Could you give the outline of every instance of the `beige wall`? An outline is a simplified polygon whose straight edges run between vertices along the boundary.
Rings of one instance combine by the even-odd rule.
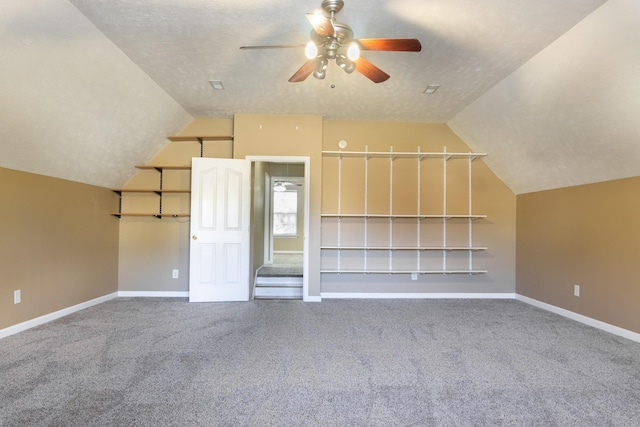
[[[348,275],[320,274],[322,239],[327,244],[331,241],[332,225],[325,222],[321,228],[320,211],[336,212],[336,159],[322,157],[321,149],[336,150],[338,140],[345,139],[349,142],[348,150],[364,150],[366,144],[373,150],[387,151],[392,144],[395,151],[435,151],[466,152],[471,151],[443,124],[388,123],[327,121],[314,116],[237,115],[233,121],[215,120],[196,120],[180,134],[201,135],[231,134],[231,124],[234,133],[233,157],[260,156],[309,156],[311,160],[310,175],[310,268],[309,287],[311,296],[319,296],[320,292],[511,293],[515,292],[515,196],[479,159],[473,162],[473,211],[477,214],[487,214],[488,218],[475,221],[473,225],[474,245],[490,247],[488,251],[474,253],[474,268],[489,270],[487,275],[421,275],[417,281],[411,281],[409,275]],[[120,291],[188,291],[188,222],[183,219],[123,218],[121,222],[120,245]],[[415,159],[394,159],[394,213],[412,213],[417,209]],[[448,164],[448,212],[468,214],[468,165],[466,161],[451,160]],[[422,213],[438,212],[442,207],[442,161],[423,160],[423,190]],[[388,159],[371,161],[369,212],[388,210],[388,182]],[[343,194],[343,210],[361,211],[363,200],[362,159],[350,159]],[[199,155],[199,145],[195,143],[171,143],[150,163],[175,164],[188,164],[192,156]],[[450,220],[447,224],[451,244],[468,242],[468,223],[463,220]],[[128,185],[134,187],[157,184],[157,172],[140,171]],[[181,188],[189,188],[188,171],[165,176],[165,188],[171,185]],[[144,204],[144,197],[150,198],[149,209],[157,205],[157,195],[127,195],[134,205]],[[396,222],[396,234],[414,238],[413,225]],[[442,222],[425,224],[425,235],[442,236]],[[449,252],[448,259],[450,265],[469,265],[466,256]],[[232,150],[219,143],[220,153],[205,150],[206,157],[228,157]],[[252,241],[253,264],[258,266],[261,253],[258,241]],[[388,225],[378,224],[378,233],[373,229],[374,238],[384,239],[388,234]],[[188,210],[188,195],[176,196],[177,209]],[[180,279],[171,279],[171,271],[177,267],[181,273]],[[262,212],[254,199],[254,230],[258,225],[255,217],[257,210]],[[323,251],[325,266],[332,262]]]
[[[268,190],[265,184],[265,174],[269,167],[268,163],[260,162],[254,162],[252,168],[252,196],[251,241],[251,260],[252,270],[250,276],[251,285],[253,286],[256,270],[264,264],[265,253],[264,248],[265,222],[265,194]]]
[[[322,275],[322,292],[382,293],[515,293],[515,196],[480,159],[472,163],[473,186],[472,203],[474,214],[486,214],[488,219],[479,219],[473,222],[473,246],[487,246],[489,250],[473,253],[474,269],[488,270],[488,274],[470,275],[419,275],[415,282],[408,274],[391,275],[379,274],[364,275],[327,273]],[[369,151],[401,151],[442,152],[445,148],[449,152],[467,152],[472,151],[444,124],[324,121],[323,150],[338,150],[338,140],[348,141],[347,151],[364,151],[367,145]],[[367,213],[417,214],[417,158],[399,158],[393,161],[393,204],[390,209],[390,158],[371,158],[368,165]],[[342,161],[341,213],[363,213],[365,204],[364,159],[344,157]],[[442,159],[424,159],[421,163],[421,214],[443,214],[444,168]],[[447,164],[447,214],[468,214],[468,160],[449,160]],[[338,213],[338,157],[325,157],[323,161],[322,207],[323,213]],[[416,246],[417,219],[393,221],[393,244],[399,246]],[[385,246],[389,244],[389,219],[375,219],[368,222],[368,246]],[[363,221],[359,219],[341,220],[341,244],[363,245]],[[422,245],[442,246],[443,222],[439,219],[421,221]],[[447,245],[468,245],[468,221],[457,219],[447,221]],[[396,251],[393,255],[394,268],[411,269],[417,265],[415,252]],[[335,245],[337,237],[337,219],[324,219],[322,229],[324,245]],[[447,252],[447,269],[468,268],[468,253]],[[442,251],[422,253],[421,266],[431,269],[442,269]],[[368,267],[375,269],[389,268],[388,252],[370,252],[368,256]],[[363,256],[352,252],[350,257],[342,252],[341,267],[362,268]],[[323,267],[334,268],[337,263],[337,251],[323,251],[322,259]]]
[[[119,271],[119,291],[166,292],[188,292],[189,250],[189,217],[156,219],[152,217],[124,217],[120,220]],[[200,157],[200,144],[196,142],[169,142],[149,163],[153,165],[190,165],[192,157]],[[233,135],[233,121],[218,119],[197,119],[179,133],[180,136],[200,136]],[[158,196],[154,194],[136,194],[126,193],[123,197],[123,211],[132,212],[153,212],[158,210]],[[190,171],[176,171],[164,170],[163,189],[190,189]],[[126,184],[124,188],[159,188],[159,175],[157,171],[141,170]],[[163,196],[163,212],[172,212],[188,213],[190,208],[190,199],[188,194],[171,194]],[[208,157],[231,158],[234,144],[230,141],[210,141],[204,143],[203,156]],[[179,279],[172,278],[172,269],[179,269]]]
[[[117,292],[118,252],[118,220],[109,213],[117,211],[117,195],[108,189],[22,172],[0,168],[0,197],[2,201],[0,218],[0,330],[4,328],[109,294]],[[13,291],[21,289],[22,303],[13,305]]]
[[[234,119],[235,150],[234,158],[244,158],[248,156],[310,156],[310,174],[308,178],[310,191],[309,198],[309,220],[310,224],[309,247],[309,296],[320,296],[320,220],[322,169],[322,158],[321,153],[323,125],[322,117],[316,116],[254,115],[236,115]]]
[[[640,228],[636,225],[640,216],[640,200],[638,191],[640,187],[640,177],[519,195],[517,200],[517,292],[522,295],[629,330],[640,333],[640,291],[638,269],[640,262]],[[580,284],[580,297],[573,296],[574,284]]]

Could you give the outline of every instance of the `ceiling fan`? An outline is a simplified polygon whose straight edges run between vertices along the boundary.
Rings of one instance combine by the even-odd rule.
[[[347,25],[336,21],[335,16],[344,6],[344,0],[323,0],[322,8],[328,15],[320,13],[310,13],[306,15],[313,28],[311,32],[311,40],[305,45],[277,45],[255,46],[241,46],[240,49],[261,49],[276,48],[305,47],[305,54],[308,59],[306,63],[290,77],[289,82],[302,82],[312,73],[316,79],[324,79],[326,75],[326,69],[329,61],[334,60],[345,72],[350,73],[356,70],[375,83],[380,83],[389,79],[389,75],[360,55],[360,50],[421,52],[421,45],[418,39],[391,39],[379,38],[355,39],[352,29]]]
[[[300,187],[303,185],[302,184],[295,182],[288,181],[282,180],[276,180],[273,184],[273,190],[277,192],[290,191],[294,189],[296,188],[294,187]]]

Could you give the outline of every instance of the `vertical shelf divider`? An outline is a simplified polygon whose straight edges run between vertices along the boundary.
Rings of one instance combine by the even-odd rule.
[[[472,215],[473,210],[472,209],[472,165],[473,159],[469,156],[468,163],[468,192],[469,190],[468,199],[469,217],[468,222],[469,244],[469,271],[473,271],[473,241],[472,224],[473,220]]]
[[[393,150],[393,146],[390,146],[389,167],[389,232],[389,271],[392,272],[393,270],[393,212],[393,163],[394,159]]]
[[[416,272],[421,271],[421,253],[420,249],[421,245],[421,221],[420,217],[421,213],[421,162],[422,158],[420,154],[421,152],[421,148],[422,147],[418,146],[417,167],[417,212],[416,225],[417,229],[416,260]]]
[[[338,201],[337,214],[338,212],[337,225],[337,243],[338,249],[337,268],[339,272],[341,269],[341,230],[341,192],[342,170],[342,149],[340,149],[340,153],[338,159],[338,189],[337,193]]]
[[[365,176],[364,183],[365,187],[364,202],[364,240],[363,261],[364,271],[367,271],[368,267],[368,258],[367,260],[368,252],[368,213],[368,164],[369,160],[368,151],[368,145],[365,145]]]
[[[162,218],[163,200],[163,192],[162,194],[163,186],[163,168],[160,168],[156,170],[160,171],[159,172],[159,186],[160,192],[158,193],[159,195],[159,214],[158,218]]]
[[[447,166],[448,158],[446,154],[447,152],[446,145],[443,152],[445,153],[443,157],[443,258],[443,271],[447,270],[447,211]]]

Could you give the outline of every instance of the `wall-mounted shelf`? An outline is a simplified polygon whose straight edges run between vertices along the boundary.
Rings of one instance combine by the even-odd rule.
[[[385,274],[389,275],[406,274],[435,274],[439,275],[458,274],[471,275],[486,274],[487,270],[420,270],[416,271],[406,270],[407,271],[399,270],[360,270],[356,269],[326,270],[323,269],[319,272],[330,274]]]
[[[136,165],[135,168],[142,170],[156,170],[159,174],[159,184],[157,188],[145,188],[141,189],[131,188],[122,188],[112,189],[119,197],[119,203],[118,212],[111,214],[117,217],[153,217],[157,218],[170,217],[176,218],[181,217],[189,217],[190,213],[171,213],[163,212],[163,196],[169,194],[190,194],[190,189],[167,189],[163,187],[164,175],[164,171],[186,171],[191,170],[191,165],[177,165],[149,164],[147,165]],[[158,211],[147,213],[122,212],[122,201],[124,193],[145,193],[158,195]],[[204,143],[208,141],[231,141],[233,145],[233,135],[207,135],[205,136],[170,136],[166,138],[173,142],[198,142],[200,145],[200,157],[203,157]]]
[[[157,189],[112,189],[112,191],[119,195],[123,193],[154,193],[159,195],[163,193],[190,193],[190,190],[177,190]]]
[[[427,158],[442,158],[446,160],[455,159],[469,159],[472,161],[478,158],[486,156],[486,153],[458,153],[436,152],[395,152],[391,151],[385,152],[357,151],[346,151],[341,150],[337,151],[322,151],[323,156],[355,157],[359,157],[372,158],[376,157],[401,158],[416,158],[420,160]]]
[[[401,215],[379,214],[340,214],[335,213],[331,214],[321,214],[321,217],[326,218],[365,218],[363,219],[372,218],[384,218],[392,220],[395,219],[418,219],[422,220],[429,219],[444,219],[446,220],[459,218],[460,219],[469,219],[474,220],[488,217],[485,215]]]
[[[173,142],[198,142],[200,145],[200,157],[203,157],[204,149],[204,142],[209,141],[232,141],[232,153],[233,151],[233,147],[234,135],[229,135],[215,136],[211,135],[209,136],[169,136],[168,139]]]
[[[162,172],[165,170],[190,170],[192,166],[186,165],[138,165],[134,166],[138,169],[145,170],[157,170],[158,172]]]
[[[393,247],[381,246],[321,246],[321,249],[332,250],[347,250],[384,251],[384,250],[391,251],[475,251],[487,250],[487,247],[477,247],[455,246],[443,247],[445,246],[417,246],[413,247],[407,246],[395,246]]]
[[[183,217],[190,217],[190,214],[182,213],[125,213],[115,212],[117,213],[112,213],[112,215],[119,218],[126,217],[153,217],[157,218],[170,217],[176,218]]]
[[[472,212],[472,161],[484,157],[487,153],[448,153],[445,146],[444,152],[421,152],[419,147],[417,152],[394,152],[392,147],[387,151],[369,151],[367,146],[364,151],[323,151],[323,156],[337,158],[337,212],[320,214],[324,225],[335,227],[335,244],[323,244],[320,249],[332,254],[334,264],[329,268],[321,268],[321,273],[338,274],[483,274],[488,271],[474,268],[472,253],[488,250],[483,246],[474,246],[473,241],[472,222],[488,216]],[[401,158],[415,159],[417,183],[402,183],[403,187],[416,185],[417,212],[409,214],[393,214],[394,174],[393,169],[394,161]],[[342,213],[342,158],[362,158],[364,163],[364,203],[361,212]],[[388,213],[372,213],[368,212],[369,200],[369,160],[375,158],[389,158],[389,202]],[[442,200],[431,201],[430,206],[441,206],[442,214],[422,214],[421,209],[421,187],[423,183],[421,164],[424,159],[443,159]],[[451,160],[460,160],[468,162],[467,213],[447,213],[447,162]],[[451,245],[448,241],[447,223],[454,219],[467,221],[467,245]],[[431,245],[422,243],[422,223],[426,221],[431,225],[434,220],[442,222],[440,244]],[[360,227],[362,245],[352,241],[348,244],[343,244],[343,220],[349,220],[350,230]],[[394,234],[394,223],[399,227],[415,227],[415,246],[408,242],[406,236],[399,246]],[[439,256],[441,269],[426,268],[422,266],[424,253],[432,254],[429,261],[433,262],[432,256]],[[381,232],[380,224],[387,223],[383,245],[369,243],[375,240],[380,241],[381,235],[371,235],[371,230],[377,223],[377,233]],[[448,267],[447,254],[456,253],[456,266]],[[465,257],[468,268],[460,268],[460,256]],[[353,268],[354,260],[362,264],[362,268]],[[358,251],[362,252],[361,258],[354,258]],[[400,255],[397,266],[394,254]],[[375,264],[375,268],[370,268],[367,263]],[[388,268],[379,268],[386,264]],[[351,266],[342,265],[351,263]]]
[[[189,217],[189,213],[169,213],[163,212],[163,196],[166,194],[190,194],[190,190],[186,189],[167,189],[163,188],[163,179],[165,170],[190,170],[192,167],[185,165],[137,165],[136,168],[143,170],[156,170],[159,174],[159,188],[149,189],[124,188],[112,189],[119,197],[119,203],[118,212],[111,214],[121,219],[123,216],[136,217],[155,217],[160,219],[164,217]],[[158,211],[153,213],[134,213],[122,212],[122,202],[124,193],[141,193],[154,194],[158,195]]]

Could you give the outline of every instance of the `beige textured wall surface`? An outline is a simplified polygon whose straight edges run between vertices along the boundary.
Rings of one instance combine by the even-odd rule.
[[[638,270],[640,263],[640,228],[637,224],[640,213],[640,177],[519,195],[517,201],[517,292],[522,295],[632,331],[640,333],[640,290]],[[580,297],[574,296],[574,284],[580,285]]]
[[[109,214],[117,209],[117,196],[109,189],[22,172],[0,168],[0,197],[2,201],[0,218],[0,329],[26,321],[118,291],[118,220]],[[13,304],[13,292],[21,289],[21,304]]]
[[[480,159],[472,163],[472,213],[488,215],[486,219],[475,220],[472,225],[473,246],[487,246],[488,250],[473,253],[473,269],[488,270],[488,274],[468,275],[422,274],[413,282],[409,274],[322,274],[322,292],[339,293],[513,293],[515,289],[515,196],[491,171]],[[322,213],[337,213],[339,200],[341,213],[396,214],[418,214],[418,160],[414,158],[396,158],[390,166],[389,157],[369,158],[367,169],[367,184],[365,192],[365,157],[342,157],[340,192],[338,188],[338,158],[325,156],[323,160]],[[345,140],[348,144],[345,151],[377,151],[412,152],[449,152],[467,152],[472,151],[444,124],[324,121],[323,150],[338,150],[338,141]],[[444,211],[444,160],[440,158],[424,159],[420,162],[420,214],[442,215]],[[386,219],[370,219],[367,224],[367,245],[388,247],[391,239],[393,246],[416,246],[418,221],[414,219],[397,219],[392,222],[393,232],[390,238],[390,221]],[[446,161],[446,209],[448,214],[469,214],[469,161],[464,159]],[[364,246],[364,221],[360,218],[347,218],[340,221],[341,245]],[[442,218],[419,221],[422,246],[442,246],[444,238]],[[469,244],[469,225],[466,219],[447,220],[447,246],[464,246]],[[393,270],[415,270],[418,265],[416,251],[393,251]],[[424,251],[420,253],[422,270],[443,270],[443,251]],[[340,268],[364,268],[364,251],[343,251],[340,256]],[[389,251],[368,251],[367,269],[389,270]],[[337,219],[325,218],[322,224],[322,245],[336,245],[338,230]],[[447,269],[469,269],[468,252],[447,252]],[[337,250],[322,250],[323,269],[337,268]]]
[[[123,217],[120,221],[119,274],[119,291],[164,292],[187,292],[189,276],[189,218]],[[192,157],[199,157],[201,148],[198,142],[167,142],[166,146],[148,163],[152,165],[190,165]],[[218,119],[197,119],[185,127],[178,136],[229,136],[233,134],[233,121]],[[124,193],[122,207],[125,212],[157,212],[160,205],[157,194]],[[165,170],[163,174],[163,189],[190,189],[190,170]],[[163,195],[163,212],[190,213],[190,195],[177,193]],[[159,188],[159,173],[155,170],[139,170],[124,188]],[[203,157],[232,158],[233,145],[232,141],[210,141],[204,143]],[[179,269],[179,279],[172,278],[172,269]]]
[[[322,158],[321,153],[323,125],[322,117],[317,116],[273,115],[236,115],[234,119],[235,150],[234,158],[244,158],[248,156],[308,156],[310,160],[310,174],[308,178],[310,191],[309,198],[309,220],[310,224],[309,247],[309,296],[320,296],[320,223],[322,168]]]
[[[265,253],[264,249],[265,221],[265,193],[268,191],[265,184],[265,174],[269,167],[268,163],[260,162],[254,162],[252,170],[252,193],[251,232],[251,260],[252,270],[250,276],[251,286],[254,284],[256,270],[264,264]]]
[[[513,293],[515,289],[515,197],[480,160],[473,161],[473,212],[489,216],[473,223],[473,245],[489,247],[488,251],[474,253],[474,268],[489,270],[488,274],[475,275],[424,275],[414,282],[406,275],[320,275],[321,239],[327,244],[333,236],[331,223],[320,221],[321,209],[326,212],[336,212],[336,179],[335,158],[323,157],[321,151],[337,149],[337,141],[344,139],[349,142],[348,150],[363,150],[367,143],[370,150],[387,151],[392,144],[395,151],[433,151],[466,152],[470,151],[445,125],[433,124],[355,122],[335,122],[312,116],[239,115],[233,120],[234,148],[225,143],[205,143],[205,157],[228,157],[232,151],[235,158],[250,156],[310,156],[310,227],[309,244],[310,248],[309,289],[311,296],[319,296],[320,292]],[[120,291],[188,291],[189,225],[185,219],[123,218],[120,225]],[[394,170],[394,187],[394,213],[412,213],[417,209],[415,159],[397,159]],[[422,213],[441,213],[443,189],[442,161],[423,160]],[[448,212],[468,214],[468,165],[466,161],[448,161]],[[388,159],[374,159],[371,163],[369,211],[389,211],[389,178]],[[343,190],[343,208],[360,212],[363,201],[362,159],[349,159],[350,163],[345,166],[347,180]],[[192,156],[199,154],[198,143],[169,143],[151,163],[156,164],[188,164]],[[187,135],[204,135],[229,134],[231,121],[197,119],[180,134]],[[464,220],[451,220],[447,223],[449,244],[468,244],[468,223]],[[157,209],[157,195],[126,195],[130,203],[126,209]],[[165,172],[164,188],[189,188],[189,172]],[[132,188],[158,185],[157,171],[140,171],[128,184]],[[165,209],[188,211],[188,194],[165,197]],[[428,221],[423,223],[425,240],[429,235],[435,244],[442,235],[442,222]],[[388,233],[388,224],[372,224],[371,237],[383,243]],[[396,236],[415,237],[414,225],[398,222],[396,226]],[[467,254],[449,253],[448,258],[451,267],[468,265]],[[253,246],[254,265],[258,265],[259,249],[255,240]],[[170,271],[175,268],[180,269],[180,279],[172,279]],[[439,262],[435,256],[425,262]],[[214,145],[220,152],[212,151]]]

